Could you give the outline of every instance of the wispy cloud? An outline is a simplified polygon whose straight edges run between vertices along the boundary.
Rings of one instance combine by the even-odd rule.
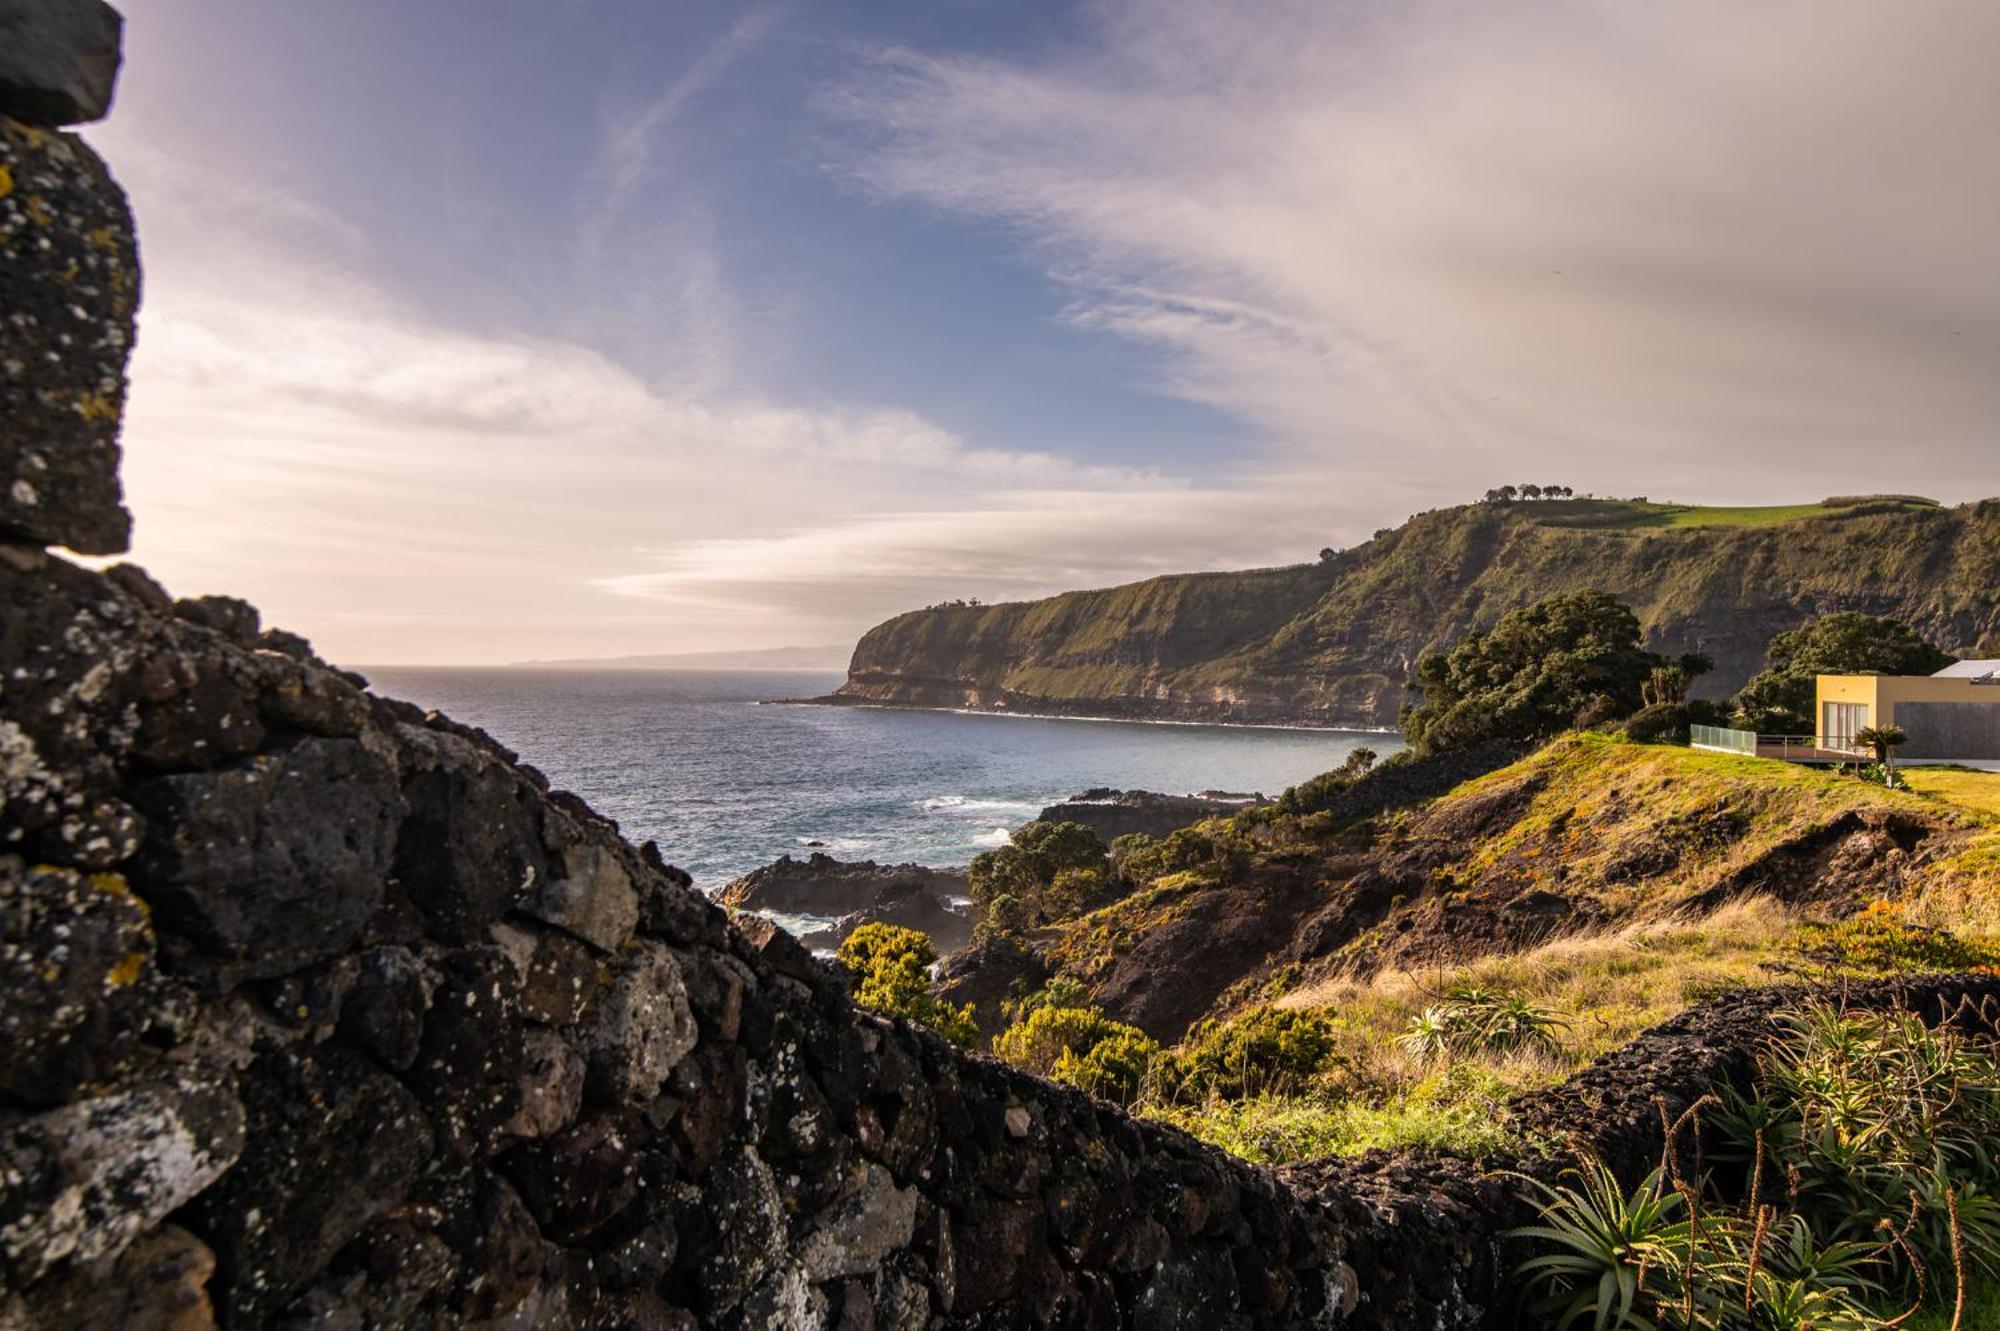
[[[781,6],[759,4],[737,18],[720,39],[711,44],[649,99],[638,105],[608,114],[598,159],[586,178],[594,210],[609,213],[621,208],[649,173],[660,136],[693,101],[717,85],[733,65],[767,39],[782,18]]]
[[[140,145],[119,155],[147,228],[148,287],[125,438],[127,487],[138,518],[136,555],[177,591],[242,593],[343,660],[508,660],[537,655],[750,645],[840,638],[905,605],[1004,586],[1054,590],[1070,578],[1149,566],[1131,552],[1110,557],[1116,531],[1145,527],[1157,549],[1186,549],[1190,495],[1180,479],[1150,469],[1083,464],[1051,452],[989,449],[896,406],[799,407],[772,395],[698,395],[653,380],[599,350],[549,333],[507,334],[449,326],[358,277],[347,247],[357,237],[341,220],[212,169],[192,175]],[[955,529],[980,559],[943,558]],[[1180,532],[1134,515],[1177,508]]]
[[[1399,459],[1410,475],[1484,453],[1495,476],[1548,468],[1596,486],[1796,496],[1848,485],[1904,486],[1921,458],[1924,484],[1959,496],[2000,487],[1996,298],[2000,298],[2000,164],[1986,140],[2000,112],[2000,88],[1978,55],[2000,43],[2000,8],[1829,0],[1639,6],[1591,0],[1537,6],[1117,0],[1102,7],[1095,45],[1028,62],[885,51],[830,104],[863,131],[849,169],[873,193],[1012,223],[1074,294],[1077,321],[1161,346],[1175,357],[1164,386],[1261,422],[1283,456],[1336,469]]]

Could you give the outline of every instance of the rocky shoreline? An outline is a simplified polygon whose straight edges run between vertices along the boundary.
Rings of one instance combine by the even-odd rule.
[[[906,689],[899,687],[888,690],[865,689],[805,698],[770,699],[765,705],[852,707],[918,711],[938,711],[1031,719],[1338,732],[1390,736],[1400,733],[1374,713],[1318,713],[1277,705],[1109,698],[1070,700],[1024,695],[989,696],[985,691]]]
[[[728,884],[715,897],[720,905],[765,916],[798,915],[835,918],[835,924],[800,935],[800,942],[812,950],[834,950],[852,931],[868,923],[886,923],[924,932],[941,952],[955,951],[970,941],[974,924],[967,896],[967,871],[962,868],[933,868],[912,864],[885,866],[872,861],[842,861],[817,851],[801,862],[787,855]]]

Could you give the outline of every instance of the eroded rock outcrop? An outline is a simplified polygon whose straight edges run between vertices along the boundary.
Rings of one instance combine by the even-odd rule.
[[[931,868],[915,864],[881,865],[873,861],[842,861],[817,851],[802,861],[785,856],[728,884],[716,897],[723,904],[739,910],[832,917],[835,923],[803,935],[801,941],[813,949],[832,949],[863,924],[880,922],[925,932],[940,952],[952,952],[970,941],[973,926],[965,868]]]
[[[1080,793],[1042,810],[1035,821],[1051,823],[1076,822],[1088,827],[1107,845],[1121,835],[1140,834],[1160,839],[1179,829],[1211,817],[1227,817],[1249,807],[1270,802],[1262,795],[1210,792],[1194,795],[1169,795],[1146,791],[1099,788]]]

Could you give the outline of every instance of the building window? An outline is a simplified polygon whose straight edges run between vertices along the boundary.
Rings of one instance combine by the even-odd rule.
[[[1854,735],[1869,725],[1869,707],[1866,703],[1829,703],[1823,705],[1821,746],[1829,748],[1854,748]]]

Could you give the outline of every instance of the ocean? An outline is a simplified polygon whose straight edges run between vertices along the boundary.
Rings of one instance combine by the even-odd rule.
[[[1337,765],[1357,746],[1388,753],[1401,745],[1387,734],[1033,718],[871,708],[763,705],[763,699],[824,695],[842,681],[838,673],[786,671],[570,670],[378,667],[363,670],[377,689],[479,726],[620,824],[629,839],[656,839],[664,855],[710,891],[782,854],[803,855],[817,848],[839,858],[954,866],[995,845],[1048,804],[1089,788],[1104,786],[1182,794],[1209,789],[1271,793]]]

